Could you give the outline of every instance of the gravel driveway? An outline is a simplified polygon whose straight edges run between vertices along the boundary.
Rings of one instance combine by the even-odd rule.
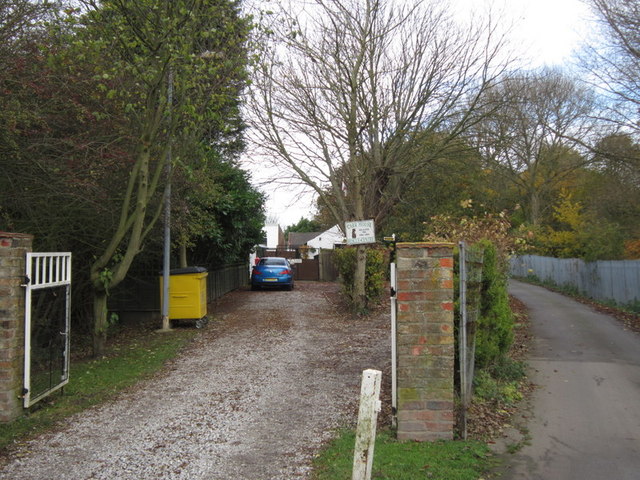
[[[113,403],[86,411],[71,418],[55,433],[46,434],[20,447],[10,462],[0,470],[0,478],[7,479],[221,479],[295,479],[308,477],[313,456],[338,426],[355,423],[362,369],[374,368],[388,372],[390,358],[388,315],[383,311],[367,319],[352,319],[340,314],[335,305],[338,285],[325,283],[299,282],[293,292],[240,290],[227,295],[215,307],[215,318],[186,351],[159,374],[122,395]]]

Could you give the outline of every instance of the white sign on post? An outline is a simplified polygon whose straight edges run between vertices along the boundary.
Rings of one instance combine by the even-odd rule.
[[[375,238],[374,221],[372,220],[345,222],[345,231],[347,245],[352,245],[372,243],[376,242]]]

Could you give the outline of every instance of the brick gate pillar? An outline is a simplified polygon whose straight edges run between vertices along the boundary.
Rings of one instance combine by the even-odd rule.
[[[21,400],[24,365],[24,289],[20,285],[24,282],[26,253],[32,251],[33,236],[23,234],[0,232],[0,423],[10,422],[22,414],[22,404]]]
[[[454,358],[453,243],[397,243],[397,250],[397,414],[398,440],[428,441],[453,438],[454,418]]]

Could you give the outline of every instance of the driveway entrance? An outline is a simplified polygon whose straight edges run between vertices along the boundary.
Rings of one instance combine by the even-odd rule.
[[[356,319],[343,315],[337,307],[339,284],[301,281],[293,291],[251,291],[247,288],[228,294],[213,306],[214,318],[184,353],[155,377],[127,391],[110,404],[88,410],[70,418],[55,431],[17,446],[5,460],[7,464],[0,467],[0,478],[84,480],[88,479],[163,480],[235,480],[240,479],[287,480],[308,478],[312,460],[323,442],[330,438],[340,425],[353,425],[356,419],[362,371],[371,367],[388,373],[390,358],[388,310],[366,319]]]

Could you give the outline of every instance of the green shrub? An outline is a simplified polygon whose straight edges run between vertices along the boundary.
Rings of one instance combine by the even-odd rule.
[[[507,287],[507,278],[498,256],[496,247],[490,241],[480,241],[485,248],[482,278],[481,301],[476,340],[476,365],[480,368],[484,368],[496,363],[506,355],[513,339],[513,315],[510,308]]]
[[[479,370],[474,377],[474,392],[476,397],[487,402],[494,402],[507,405],[512,405],[522,400],[522,395],[519,390],[519,386],[517,381],[501,381],[495,378],[486,370]]]
[[[385,281],[388,268],[388,260],[385,250],[376,248],[367,248],[366,252],[367,260],[365,278],[365,293],[368,305],[379,301],[384,291]],[[354,281],[357,249],[354,247],[348,247],[335,250],[334,261],[339,272],[342,283],[344,293],[351,304],[354,300],[353,296],[354,292]]]
[[[510,306],[507,288],[506,261],[501,258],[495,245],[487,239],[474,243],[469,250],[480,249],[484,252],[480,285],[479,311],[476,325],[475,376],[474,381],[474,395],[484,401],[511,404],[521,399],[517,383],[526,375],[526,365],[522,362],[514,361],[507,357],[508,350],[513,339],[514,318]],[[454,262],[455,282],[455,311],[457,318],[455,324],[456,342],[459,341],[458,331],[459,315],[459,256]],[[474,287],[478,289],[478,283],[468,282],[467,300],[472,300]],[[456,344],[456,361],[459,365],[458,348]]]
[[[492,377],[500,381],[510,382],[513,381],[521,381],[526,375],[526,369],[527,367],[525,362],[514,360],[508,357],[502,357],[494,364],[493,364],[489,370]]]
[[[379,301],[384,293],[385,289],[385,279],[387,278],[388,268],[388,261],[385,254],[386,252],[380,249],[367,249],[366,281],[365,288],[368,301]]]
[[[634,301],[624,306],[624,309],[628,311],[636,314],[640,314],[640,300],[634,300]]]
[[[475,373],[473,381],[475,396],[486,401],[494,401],[500,399],[500,389],[496,380],[492,377],[488,371],[484,370],[480,370]]]

